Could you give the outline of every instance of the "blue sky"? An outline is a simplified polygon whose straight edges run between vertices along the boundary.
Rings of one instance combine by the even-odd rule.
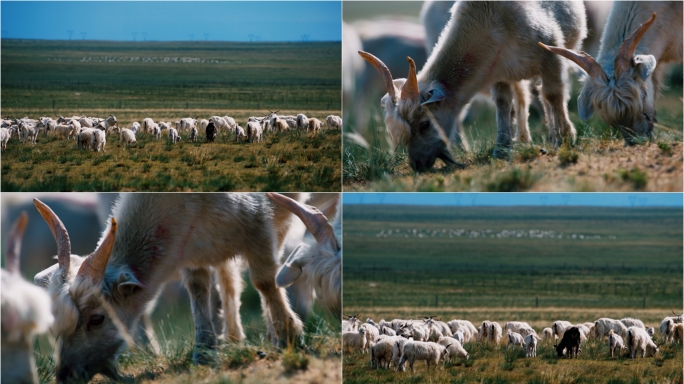
[[[301,41],[305,39],[312,41],[341,41],[341,3],[337,1],[307,2],[302,1],[286,2],[281,1],[269,2],[252,1],[232,2],[147,1],[143,2],[117,1],[98,1],[76,2],[50,1],[44,2],[2,1],[0,6],[2,14],[2,38],[69,40],[68,30],[72,31],[71,39],[104,40],[131,41],[186,41],[193,40],[228,41]]]
[[[655,206],[682,207],[683,194],[679,193],[343,193],[343,204],[387,204],[410,205],[445,206],[527,206],[550,205],[601,206]]]

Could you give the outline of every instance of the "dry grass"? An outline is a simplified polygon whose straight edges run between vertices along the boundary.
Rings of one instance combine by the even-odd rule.
[[[75,140],[68,141],[45,135],[39,136],[37,145],[23,144],[13,138],[3,154],[2,173],[2,191],[303,191],[339,191],[341,187],[340,131],[325,129],[318,135],[297,131],[291,131],[281,134],[266,132],[263,143],[235,143],[234,135],[222,132],[214,143],[208,143],[202,135],[196,144],[188,140],[189,133],[181,133],[182,141],[170,146],[163,132],[160,141],[139,133],[137,143],[128,148],[120,142],[118,136],[107,136],[106,152],[83,151],[75,149]],[[224,111],[194,110],[187,113],[167,110],[133,111],[127,110],[115,113],[121,127],[129,127],[132,121],[142,121],[144,116],[153,116],[155,121],[175,121],[182,117],[232,114],[243,125],[249,115],[263,115],[265,111]],[[323,117],[340,111],[304,111],[311,116]],[[48,115],[45,111],[34,110],[29,115],[33,117]],[[86,115],[108,115],[106,111],[87,111]],[[281,113],[297,113],[294,111],[281,111]],[[64,111],[65,116],[73,111]]]

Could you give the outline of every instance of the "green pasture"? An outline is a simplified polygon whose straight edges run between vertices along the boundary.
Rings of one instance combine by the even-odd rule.
[[[273,110],[282,109],[339,109],[341,80],[341,47],[339,42],[299,43],[163,42],[55,41],[3,39],[1,56],[2,86],[2,116],[18,116],[34,109],[52,110],[51,115],[66,115],[85,109],[106,109],[115,114],[117,109],[190,109],[195,108]]]

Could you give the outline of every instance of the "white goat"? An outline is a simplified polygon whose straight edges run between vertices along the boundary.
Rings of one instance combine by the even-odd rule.
[[[168,131],[168,142],[174,144],[181,140],[180,135],[179,137],[178,131],[174,128],[169,128]]]
[[[257,122],[248,122],[246,126],[246,132],[248,140],[250,143],[263,141],[262,130],[261,125]]]
[[[161,138],[161,129],[159,126],[155,125],[154,127],[153,125],[151,132],[157,141],[158,140]]]
[[[326,117],[326,121],[328,129],[333,129],[333,128],[337,129],[341,129],[342,127],[342,118],[339,116],[333,115],[329,115]]]
[[[120,130],[120,141],[126,145],[126,146],[130,146],[130,144],[132,144],[136,143],[136,141],[135,132],[129,129],[125,128],[124,128]]]
[[[309,118],[304,114],[301,113],[296,116],[296,124],[295,128],[301,130],[307,130],[309,125]]]
[[[493,322],[486,320],[482,322],[482,323],[478,330],[478,340],[490,342],[498,345],[501,341],[502,335],[502,330],[501,326],[497,322]]]
[[[91,142],[90,142],[92,150],[99,152],[100,150],[105,151],[106,140],[106,136],[105,132],[98,129],[94,129],[91,134]]]
[[[365,353],[367,349],[372,348],[376,343],[377,339],[379,336],[379,330],[375,327],[367,323],[364,323],[360,325],[359,329],[365,329],[365,333],[367,341],[366,346],[363,351]]]
[[[96,129],[92,128],[83,128],[79,133],[76,138],[77,144],[77,148],[86,150],[91,147],[92,137]]]
[[[152,134],[153,132],[153,128],[158,126],[158,124],[154,122],[155,121],[151,118],[145,118],[142,122],[142,132],[146,134]]]
[[[432,167],[436,159],[440,158],[448,164],[458,165],[449,151],[448,144],[457,140],[465,141],[458,126],[457,116],[479,90],[490,86],[497,106],[497,146],[494,157],[507,157],[507,149],[512,145],[511,116],[513,94],[527,91],[521,80],[541,78],[543,102],[551,141],[558,146],[564,136],[574,142],[576,134],[567,112],[568,85],[566,64],[538,46],[539,39],[572,48],[578,48],[587,34],[585,11],[582,2],[504,2],[488,3],[463,1],[453,5],[451,18],[432,53],[418,76],[414,61],[409,58],[409,78],[392,80],[392,75],[382,62],[369,53],[360,52],[361,56],[374,66],[384,78],[387,94],[382,98],[386,127],[395,142],[405,144],[408,148],[410,166],[415,170],[421,171]],[[516,106],[516,111],[527,111],[527,105],[523,108]],[[520,137],[529,137],[528,132],[523,132]]]
[[[472,340],[477,336],[478,332],[477,328],[468,320],[462,320],[456,319],[450,321],[447,323],[450,327],[453,334],[455,334],[457,330],[462,330],[464,337],[466,343]]]
[[[392,363],[396,371],[405,371],[405,365],[401,361],[403,355],[404,345],[410,341],[415,341],[411,338],[400,337],[399,339],[396,339],[393,347],[392,358]]]
[[[615,333],[625,337],[626,335],[627,328],[621,321],[608,318],[601,318],[594,322],[594,335],[597,339],[601,340],[608,335],[611,328]]]
[[[551,328],[552,330],[553,335],[559,339],[562,339],[565,331],[566,330],[573,326],[573,324],[567,321],[558,320],[553,323]]]
[[[636,326],[632,326],[626,329],[626,347],[628,350],[631,358],[635,358],[638,351],[642,350],[642,358],[654,356],[657,351],[659,350],[656,344],[652,341],[650,337],[644,329]]]
[[[236,131],[236,143],[239,142],[240,138],[244,139],[243,140],[247,138],[247,136],[243,128],[244,127],[242,127],[238,125],[236,128],[235,133]]]
[[[140,123],[136,122],[133,122],[131,125],[131,126],[130,130],[137,134],[140,129]]]
[[[610,352],[610,357],[614,357],[614,353],[615,349],[618,349],[618,356],[621,349],[622,350],[626,349],[624,342],[621,336],[616,334],[613,332],[612,328],[609,332],[608,337],[608,344]]]
[[[520,330],[524,328],[531,328],[531,326],[526,322],[513,321],[505,323],[503,329],[504,335],[508,333],[508,332],[512,332],[521,333]]]
[[[675,324],[682,324],[682,314],[677,314],[673,312],[676,316],[665,317],[659,326],[659,330],[661,334],[665,340],[665,342],[669,342],[673,336],[673,332]]]
[[[642,138],[652,139],[656,113],[655,102],[659,94],[663,75],[667,63],[681,63],[683,58],[683,42],[682,23],[683,7],[681,2],[665,2],[615,1],[601,38],[601,46],[596,59],[583,52],[576,52],[570,49],[543,46],[548,50],[571,60],[584,70],[588,75],[578,98],[578,110],[581,119],[586,120],[596,111],[597,115],[608,124],[617,128],[621,131],[626,144],[632,144]]]
[[[555,339],[552,329],[548,327],[547,327],[543,329],[542,332],[541,336],[543,341],[554,341]]]
[[[342,333],[342,340],[345,351],[350,352],[356,350],[365,351],[367,343],[366,330],[365,328],[361,328],[357,331],[345,332]]]
[[[516,332],[512,331],[508,331],[507,343],[506,350],[507,351],[511,345],[515,348],[516,345],[520,345],[523,348],[525,348],[525,341],[522,335]]]
[[[437,366],[440,361],[444,360],[448,357],[450,344],[445,346],[432,342],[410,341],[404,345],[400,362],[399,363],[399,367],[408,361],[412,373],[414,371],[413,366],[416,360],[425,360],[427,365],[427,369],[429,372],[431,363]]]
[[[28,221],[27,213],[23,211],[12,227],[7,238],[7,251],[5,255],[5,269],[0,270],[1,306],[1,330],[2,346],[0,380],[4,383],[38,383],[38,379],[33,350],[33,340],[35,335],[46,332],[53,323],[54,318],[51,312],[51,301],[49,295],[41,288],[27,282],[21,277],[20,268],[21,241]]]
[[[96,250],[87,258],[71,255],[69,235],[58,217],[40,201],[34,200],[37,208],[52,230],[58,245],[58,264],[36,275],[35,282],[47,286],[55,304],[53,308],[57,319],[55,333],[62,340],[57,376],[59,382],[75,377],[89,380],[96,372],[118,378],[115,361],[146,307],[157,295],[161,286],[179,272],[190,295],[196,331],[193,361],[206,364],[209,358],[203,351],[215,349],[217,341],[211,321],[208,296],[211,283],[210,267],[224,267],[239,255],[249,266],[251,282],[261,294],[263,311],[271,342],[280,346],[295,342],[302,329],[302,323],[289,307],[285,293],[275,285],[278,255],[290,224],[291,212],[270,200],[263,194],[159,194],[122,194],[114,205],[112,217]],[[228,298],[242,293],[221,285]],[[89,356],[88,363],[84,364],[83,356]],[[118,321],[111,319],[115,313]],[[183,234],[181,242],[177,234]]]
[[[450,362],[454,358],[459,358],[468,359],[468,353],[463,347],[461,342],[451,337],[442,337],[436,342],[439,344],[448,348],[448,355],[445,359]]]
[[[198,135],[198,131],[196,127],[192,127],[190,133],[190,139],[192,142],[196,142],[197,140]],[[203,127],[206,128],[206,127],[207,126]]]
[[[392,355],[395,343],[397,341],[404,338],[397,336],[392,336],[379,340],[371,349],[371,366],[377,369],[381,367],[388,369],[390,364],[392,361]]]
[[[6,150],[7,142],[9,141],[11,134],[9,128],[0,128],[0,138],[1,148],[2,150]]]
[[[22,121],[19,125],[20,131],[21,129],[22,144],[25,144],[27,139],[28,139],[30,143],[35,145],[38,133],[35,123],[30,123]]]

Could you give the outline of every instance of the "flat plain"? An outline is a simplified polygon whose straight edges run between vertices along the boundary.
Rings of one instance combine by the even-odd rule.
[[[233,116],[243,128],[249,116],[263,116],[274,110],[286,115],[301,113],[324,120],[327,115],[340,115],[340,43],[278,43],[158,42],[40,41],[3,39],[2,62],[2,117],[52,117],[78,115],[105,117],[111,114],[116,115],[120,127],[130,127],[130,123],[150,117],[157,121],[175,121],[184,117]],[[341,186],[341,133],[324,129],[320,135],[292,132],[277,135],[266,132],[264,143],[235,143],[235,136],[222,132],[215,143],[207,143],[202,131],[198,143],[189,143],[187,133],[181,133],[182,141],[176,145],[167,145],[165,137],[158,141],[140,134],[137,144],[128,149],[121,144],[117,136],[107,136],[107,152],[94,153],[75,150],[75,141],[65,141],[39,134],[37,146],[23,145],[13,137],[3,155],[2,190],[98,191],[165,191],[276,190],[339,191]]]
[[[611,208],[552,206],[540,207],[426,207],[346,205],[344,209],[344,314],[375,319],[420,319],[424,316],[436,316],[444,320],[467,319],[477,326],[485,319],[503,324],[508,321],[527,321],[539,332],[557,320],[576,322],[594,321],[601,317],[619,318],[634,317],[657,329],[662,319],[673,311],[682,312],[682,209],[650,208]],[[370,369],[368,355],[357,353],[343,356],[343,373],[346,383],[413,382],[492,383],[682,383],[682,344],[664,343],[656,330],[661,352],[654,358],[632,360],[624,357],[610,359],[606,342],[589,341],[577,360],[558,359],[550,344],[540,343],[537,358],[527,359],[521,349],[506,353],[505,345],[489,346],[476,342],[465,343],[471,358],[442,365],[435,372],[425,373],[425,363],[416,363],[416,374]]]

